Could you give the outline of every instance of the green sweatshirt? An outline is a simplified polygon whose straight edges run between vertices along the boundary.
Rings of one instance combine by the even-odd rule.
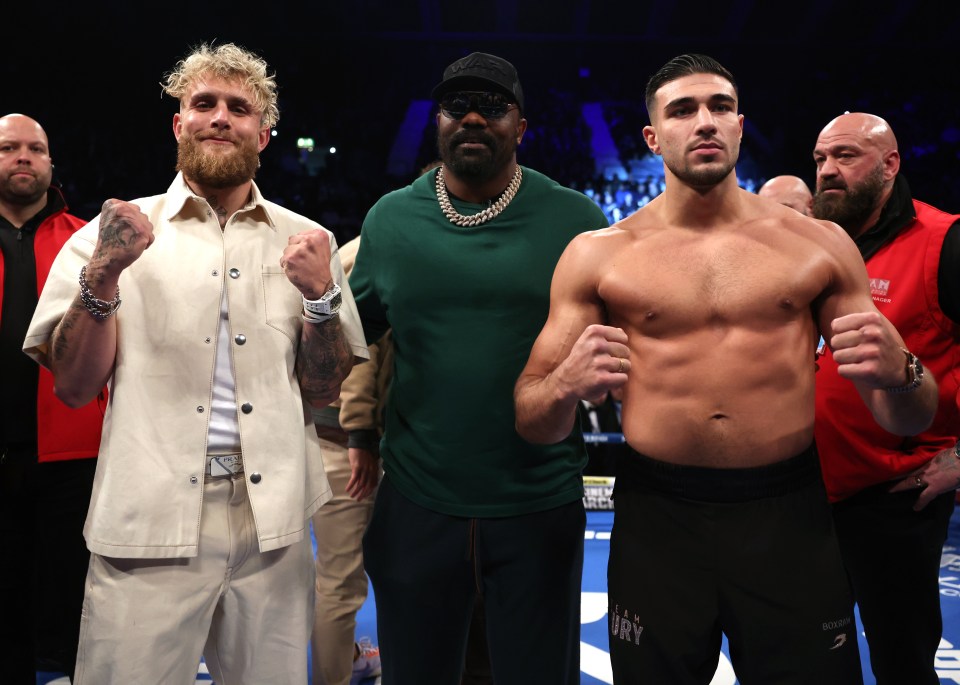
[[[602,211],[585,195],[563,187],[536,171],[523,167],[523,181],[515,198],[499,216],[477,227],[457,227],[442,214],[435,192],[436,170],[423,175],[409,186],[386,195],[371,208],[362,226],[359,254],[349,280],[369,343],[392,327],[395,350],[395,373],[388,400],[381,452],[386,475],[402,494],[422,507],[449,515],[469,517],[513,516],[546,510],[575,501],[583,495],[581,472],[587,458],[579,428],[559,445],[530,445],[516,434],[513,387],[548,316],[550,280],[560,255],[574,235],[608,225]],[[475,214],[484,206],[452,200],[461,214]]]

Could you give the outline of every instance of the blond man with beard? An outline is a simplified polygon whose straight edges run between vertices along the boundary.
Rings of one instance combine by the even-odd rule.
[[[264,199],[252,179],[278,116],[275,81],[262,59],[232,44],[214,47],[203,45],[177,64],[166,80],[165,91],[180,101],[172,126],[178,145],[178,175],[165,194],[134,201],[107,200],[100,216],[70,239],[55,261],[25,341],[25,350],[54,372],[56,394],[69,405],[83,405],[109,380],[112,391],[85,534],[92,556],[86,587],[75,683],[193,683],[202,652],[217,683],[305,683],[307,646],[312,623],[314,569],[307,520],[331,496],[310,411],[337,398],[342,380],[367,349],[332,233]]]

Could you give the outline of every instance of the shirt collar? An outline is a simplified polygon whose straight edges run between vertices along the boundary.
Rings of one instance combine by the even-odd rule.
[[[202,203],[203,208],[207,207],[206,200],[194,193],[184,179],[182,172],[178,173],[167,192],[167,221],[172,220],[183,212],[188,202]],[[260,212],[264,220],[273,230],[277,230],[277,218],[274,214],[275,210],[264,199],[256,183],[252,181],[251,199],[239,212],[251,212],[256,211]]]

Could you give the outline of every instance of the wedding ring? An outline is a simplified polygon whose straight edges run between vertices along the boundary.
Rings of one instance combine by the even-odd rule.
[[[622,373],[624,370],[624,359],[622,358],[618,358],[619,364],[618,373]]]
[[[924,488],[925,484],[919,474],[918,474],[914,476],[915,480],[915,483],[918,488]]]

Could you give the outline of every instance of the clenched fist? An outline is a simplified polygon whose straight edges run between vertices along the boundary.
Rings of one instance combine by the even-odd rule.
[[[314,300],[318,299],[334,285],[330,270],[330,239],[325,231],[314,229],[301,232],[290,237],[281,257],[280,264],[289,280],[307,299]]]
[[[837,363],[839,375],[853,381],[858,381],[875,388],[884,388],[901,386],[907,382],[905,357],[900,337],[891,323],[878,312],[866,312],[846,315],[833,320],[831,326],[833,335],[830,340],[834,359]]]
[[[99,222],[99,235],[90,264],[98,269],[116,276],[141,256],[144,250],[154,242],[153,226],[137,205],[114,199],[108,199],[103,204]]]

